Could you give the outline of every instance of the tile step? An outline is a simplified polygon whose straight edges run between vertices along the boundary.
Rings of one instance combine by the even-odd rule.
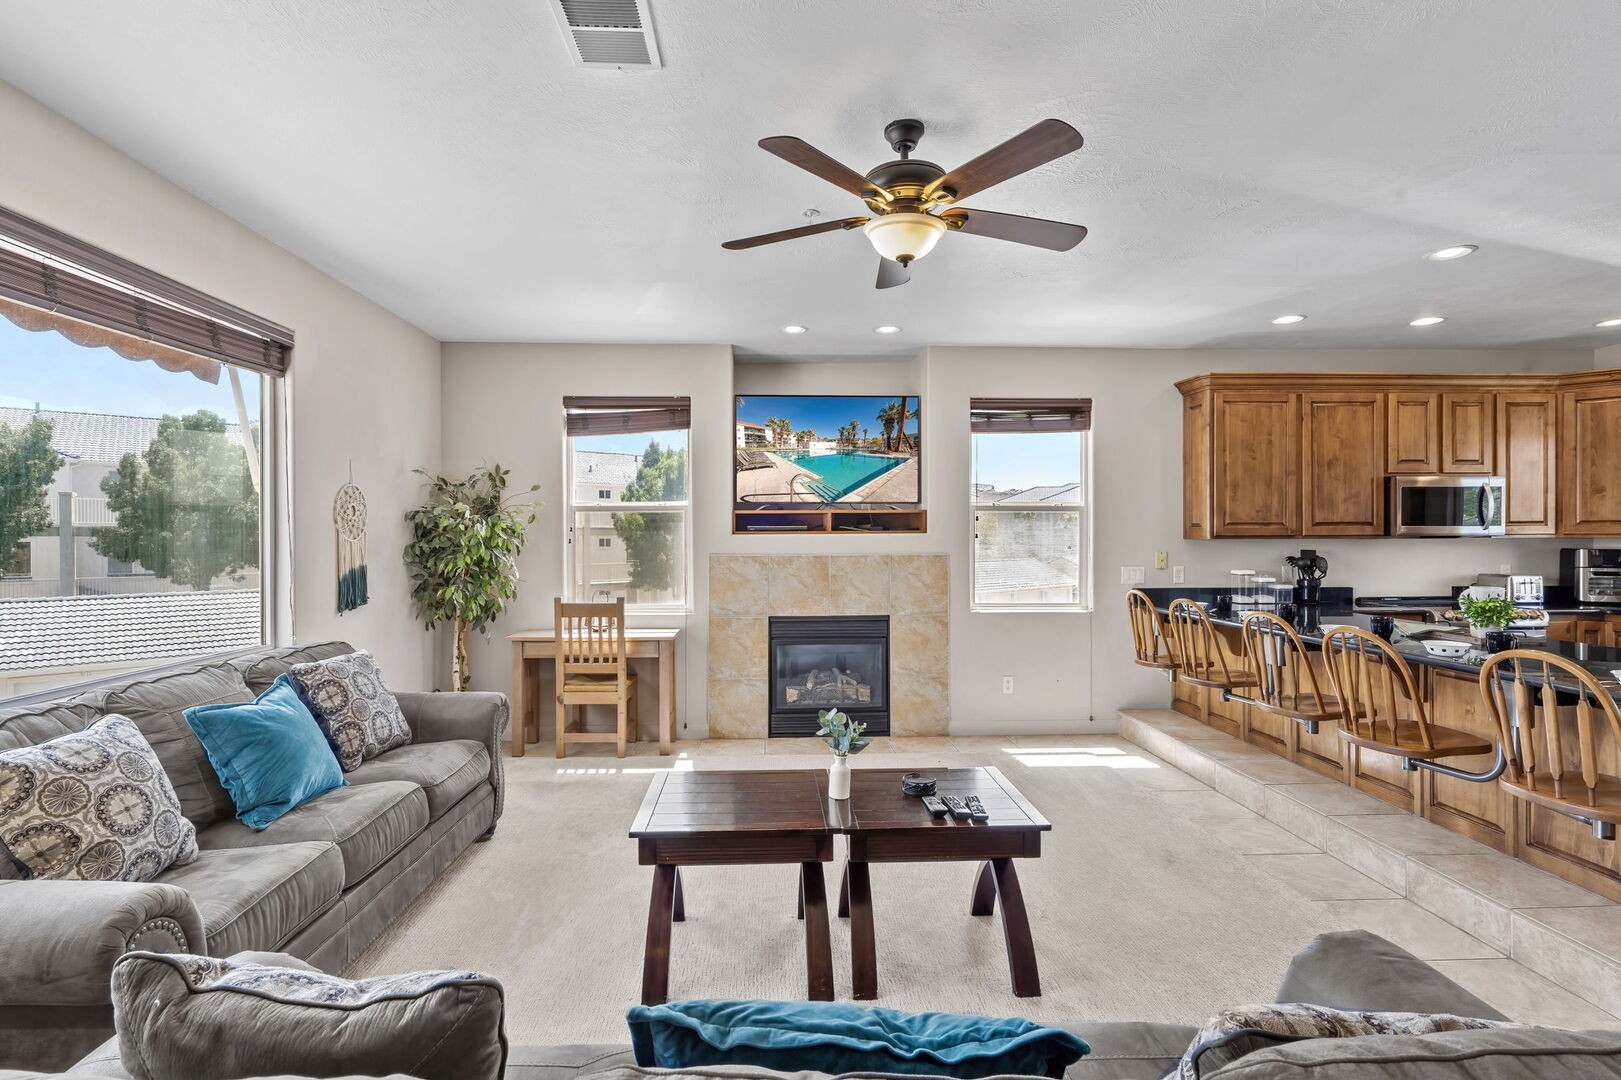
[[[1118,734],[1344,864],[1612,1015],[1621,1015],[1621,905],[1227,735],[1209,729],[1170,709],[1129,709],[1119,713]]]

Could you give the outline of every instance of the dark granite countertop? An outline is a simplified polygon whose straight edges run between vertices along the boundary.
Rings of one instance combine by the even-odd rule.
[[[1373,615],[1354,609],[1350,589],[1323,589],[1323,604],[1298,606],[1290,621],[1305,644],[1319,648],[1326,633],[1336,625],[1348,625],[1371,631]],[[1548,639],[1541,633],[1516,633],[1521,639],[1517,647],[1539,650],[1573,660],[1596,675],[1616,699],[1621,700],[1621,682],[1610,672],[1621,669],[1621,649]],[[1422,645],[1422,638],[1475,642],[1467,633],[1438,624],[1409,636],[1399,630],[1390,644],[1411,664],[1475,674],[1490,655],[1477,647],[1461,657],[1441,657],[1430,654]],[[1250,609],[1225,609],[1216,605],[1230,594],[1230,589],[1180,587],[1143,589],[1163,615],[1173,600],[1183,596],[1206,606],[1215,624],[1237,628]]]

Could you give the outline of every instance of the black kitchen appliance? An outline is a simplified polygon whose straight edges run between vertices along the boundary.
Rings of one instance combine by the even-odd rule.
[[[1294,600],[1297,605],[1314,605],[1320,603],[1321,583],[1327,572],[1327,559],[1312,549],[1302,549],[1298,555],[1288,556],[1285,561],[1295,573]]]

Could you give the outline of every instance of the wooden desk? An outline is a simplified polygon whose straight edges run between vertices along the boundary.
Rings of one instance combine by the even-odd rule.
[[[511,757],[524,756],[526,734],[532,730],[539,740],[539,677],[541,665],[554,661],[556,648],[555,628],[541,628],[507,635],[513,647]],[[681,630],[673,628],[625,628],[627,652],[630,658],[658,658],[659,730],[660,754],[670,754],[676,715],[676,643]]]

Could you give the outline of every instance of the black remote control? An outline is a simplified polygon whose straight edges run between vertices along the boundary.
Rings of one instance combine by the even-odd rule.
[[[971,812],[962,799],[951,795],[940,796],[950,811],[953,817],[960,820],[971,820]]]
[[[977,796],[969,796],[965,801],[967,807],[973,819],[977,821],[987,821],[990,815]]]
[[[949,812],[946,803],[936,796],[931,795],[923,797],[922,802],[932,817],[938,818],[946,816]]]

